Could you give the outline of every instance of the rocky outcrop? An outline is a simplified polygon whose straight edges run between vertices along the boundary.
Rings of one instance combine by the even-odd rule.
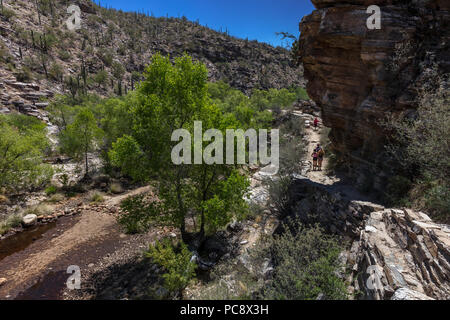
[[[308,81],[307,88],[309,95],[321,109],[325,126],[332,128],[330,135],[335,150],[343,159],[357,167],[372,170],[367,176],[377,174],[380,178],[390,173],[384,172],[386,160],[383,150],[386,135],[379,123],[389,114],[407,114],[415,110],[417,89],[429,83],[435,72],[442,73],[450,72],[449,24],[450,18],[449,10],[450,2],[441,0],[423,0],[419,1],[401,0],[396,1],[388,0],[369,1],[361,0],[312,0],[317,9],[311,15],[304,17],[300,25],[299,57],[304,66],[304,75]],[[369,5],[378,5],[381,9],[381,30],[369,30],[366,24],[371,14],[365,13]],[[384,181],[372,181],[375,187],[382,188]],[[350,170],[359,175],[363,170]],[[362,184],[364,178],[359,178]]]
[[[341,236],[348,248],[343,256],[349,274],[350,291],[354,293],[356,299],[401,300],[450,299],[450,226],[434,223],[425,213],[404,209],[391,209],[363,200],[356,200],[340,187],[317,184],[305,178],[297,177],[290,189],[290,203],[289,216],[296,216],[305,224],[319,224],[329,233]]]
[[[372,213],[360,235],[359,241],[355,242],[353,248],[357,250],[349,255],[353,258],[349,261],[354,262],[353,271],[355,291],[365,292],[362,298],[371,299],[415,299],[450,299],[450,228],[445,225],[440,225],[432,222],[426,214],[406,209],[385,209],[385,210]]]

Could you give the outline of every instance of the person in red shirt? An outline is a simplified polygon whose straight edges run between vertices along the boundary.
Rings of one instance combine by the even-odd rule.
[[[314,129],[316,130],[318,126],[319,120],[318,121],[317,116],[314,120]]]

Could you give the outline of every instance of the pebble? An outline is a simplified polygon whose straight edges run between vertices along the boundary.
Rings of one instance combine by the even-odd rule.
[[[7,279],[5,278],[0,278],[0,286],[4,285],[7,281]]]

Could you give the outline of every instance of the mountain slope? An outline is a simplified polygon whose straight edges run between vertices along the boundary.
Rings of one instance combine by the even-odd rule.
[[[207,65],[211,81],[224,80],[234,87],[248,93],[254,88],[279,88],[303,84],[302,69],[291,65],[289,52],[282,48],[275,48],[267,44],[239,39],[213,30],[182,18],[157,18],[141,13],[129,13],[101,7],[88,0],[70,1],[40,0],[36,2],[28,0],[4,0],[0,13],[0,110],[13,107],[33,109],[38,101],[55,93],[70,92],[74,95],[78,92],[95,92],[104,96],[114,93],[121,94],[131,89],[150,60],[152,55],[158,52],[175,57],[186,52]],[[67,9],[73,2],[81,8],[81,30],[69,31],[66,22],[70,16]],[[17,84],[16,82],[34,83],[38,85]]]

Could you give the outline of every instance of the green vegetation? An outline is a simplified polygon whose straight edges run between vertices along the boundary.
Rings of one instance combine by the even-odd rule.
[[[297,87],[293,87],[289,89],[277,89],[261,90],[257,89],[253,90],[252,94],[248,97],[239,90],[234,89],[224,82],[220,81],[216,83],[208,83],[208,89],[209,93],[214,103],[222,110],[226,112],[233,113],[240,122],[252,128],[269,128],[273,119],[272,112],[278,113],[282,109],[290,109],[295,101],[307,98],[306,92],[303,88]]]
[[[6,219],[4,221],[0,221],[0,236],[3,235],[13,228],[20,226],[22,220],[22,216],[19,214],[15,214],[11,215]]]
[[[47,184],[53,173],[51,167],[43,163],[44,156],[49,144],[46,134],[45,125],[35,118],[21,115],[2,115],[0,118],[0,153],[2,156],[0,159],[0,187],[10,191],[30,190],[34,188],[41,187]]]
[[[90,202],[93,203],[99,203],[104,202],[104,198],[102,194],[98,192],[93,192],[90,196]]]
[[[47,187],[45,190],[46,195],[49,196],[56,194],[57,192],[58,191],[56,186],[50,185],[52,186]]]
[[[129,110],[133,122],[131,134],[123,136],[113,143],[109,156],[113,164],[138,181],[148,181],[151,176],[156,177],[155,187],[159,199],[153,199],[148,203],[144,203],[144,198],[136,196],[131,205],[123,207],[130,215],[149,217],[156,222],[173,225],[179,228],[185,240],[188,232],[185,223],[188,213],[197,222],[198,230],[190,230],[198,233],[202,239],[206,234],[213,233],[228,223],[233,216],[241,214],[248,209],[244,199],[249,183],[246,177],[238,173],[235,166],[225,165],[208,165],[172,164],[171,153],[174,142],[170,143],[173,130],[181,128],[185,129],[193,135],[193,121],[202,121],[205,127],[218,129],[223,132],[228,128],[247,127],[246,123],[241,123],[230,113],[224,114],[221,109],[212,103],[208,96],[207,85],[207,70],[203,64],[195,62],[187,55],[176,59],[173,66],[168,58],[156,55],[146,70],[144,77],[136,93],[134,104]],[[132,214],[134,208],[145,208],[146,214],[140,209],[138,213]]]
[[[419,208],[424,209],[431,213],[437,218],[443,221],[449,222],[450,216],[450,186],[447,178],[450,174],[450,139],[449,135],[450,129],[450,103],[444,79],[437,79],[435,88],[424,88],[420,95],[419,106],[416,113],[402,119],[390,119],[385,125],[394,132],[394,142],[387,148],[400,166],[397,170],[398,175],[391,179],[386,196],[391,203],[398,204],[411,204]]]
[[[262,298],[266,299],[285,300],[315,300],[322,293],[325,299],[336,300],[347,299],[346,284],[337,273],[344,267],[339,260],[339,255],[341,251],[338,240],[327,235],[317,226],[306,228],[294,219],[284,226],[285,232],[269,241],[268,250],[274,264],[274,274],[270,283],[262,290]]]
[[[160,266],[164,269],[165,273],[163,276],[164,280],[164,286],[168,291],[182,296],[181,292],[195,276],[196,263],[192,260],[192,254],[184,243],[180,242],[175,246],[170,239],[166,239],[161,242],[156,242],[155,246],[150,246],[149,250],[146,254],[147,257],[152,259],[152,261]]]
[[[75,117],[73,122],[65,128],[60,137],[61,151],[80,161],[84,161],[85,169],[85,177],[89,175],[88,153],[96,150],[103,134],[102,130],[97,126],[97,122],[92,111],[86,108],[82,108]]]

